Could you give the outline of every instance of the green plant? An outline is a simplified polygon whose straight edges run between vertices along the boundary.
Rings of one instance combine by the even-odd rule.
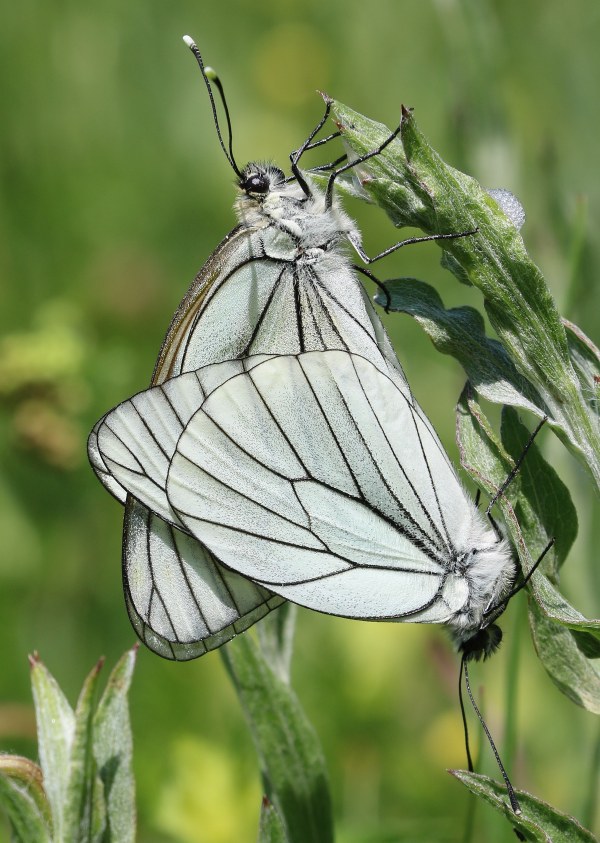
[[[446,310],[437,292],[414,278],[390,282],[391,309],[410,314],[422,325],[437,349],[458,359],[469,378],[457,408],[457,434],[462,464],[481,489],[493,496],[511,469],[529,435],[515,411],[520,409],[547,420],[547,424],[587,470],[593,483],[600,486],[600,431],[598,421],[599,352],[577,327],[561,320],[539,270],[528,257],[518,231],[491,196],[472,179],[447,166],[423,139],[410,112],[404,112],[400,137],[362,171],[363,186],[397,224],[418,227],[427,235],[478,229],[472,236],[445,242],[443,263],[461,282],[476,286],[482,292],[485,311],[498,339],[486,337],[483,315],[469,307]],[[94,704],[99,668],[92,670],[73,713],[52,677],[37,658],[31,664],[38,723],[41,769],[26,759],[5,756],[1,762],[0,795],[18,841],[133,841],[134,820],[130,733],[125,703],[135,655],[133,650],[119,662],[98,705]],[[261,622],[256,639],[252,633],[236,638],[222,653],[248,721],[259,756],[265,794],[259,830],[259,843],[330,843],[334,839],[331,806],[323,753],[289,683],[294,610],[286,606]],[[600,676],[598,669],[600,622],[583,617],[559,591],[559,574],[577,532],[576,514],[568,490],[534,444],[513,483],[498,503],[524,573],[552,536],[557,542],[529,583],[529,619],[535,648],[553,682],[573,701],[594,713],[600,713]],[[504,787],[486,776],[454,770],[453,775],[482,800],[492,804],[526,840],[587,843],[595,838],[576,821],[523,791],[516,791],[524,812],[517,818],[508,806]],[[359,155],[377,147],[390,132],[336,102],[336,114],[349,147]],[[501,430],[498,435],[482,409],[480,398],[503,406]]]
[[[99,661],[86,678],[76,706],[72,709],[56,681],[36,654],[30,658],[32,687],[36,712],[40,766],[23,757],[0,755],[0,802],[9,818],[14,840],[20,843],[131,843],[135,838],[135,790],[132,769],[132,744],[127,699],[137,651],[137,645],[122,657],[110,674],[105,690],[98,701],[98,682],[103,660]]]
[[[443,242],[443,263],[462,282],[480,288],[486,313],[499,339],[487,338],[481,313],[468,307],[445,310],[438,294],[428,285],[411,278],[388,283],[392,310],[411,314],[423,326],[438,350],[455,356],[469,377],[457,408],[457,435],[462,465],[484,492],[495,495],[521,454],[530,435],[514,408],[524,409],[543,419],[588,470],[594,482],[600,486],[600,432],[596,400],[600,370],[600,353],[577,327],[560,319],[541,273],[527,254],[518,230],[492,197],[471,178],[447,166],[422,137],[410,112],[404,111],[400,137],[369,163],[362,185],[399,226],[419,227],[426,235],[478,229],[473,236]],[[534,443],[518,475],[498,502],[524,573],[528,572],[551,537],[556,543],[528,584],[531,632],[538,655],[554,683],[575,702],[596,713],[600,711],[599,676],[596,662],[600,647],[600,621],[585,619],[558,591],[559,572],[577,533],[577,516],[568,490]],[[289,841],[329,843],[333,836],[323,759],[288,682],[293,619],[280,610],[260,625],[260,644],[254,644],[248,636],[233,642],[223,655],[249,722],[260,759],[265,790],[278,812]],[[481,799],[494,806],[527,841],[591,841],[595,838],[579,822],[523,791],[517,791],[523,814],[516,816],[510,808],[504,787],[486,776],[452,770],[453,775]],[[336,103],[336,115],[348,146],[359,155],[378,147],[389,135],[389,130]],[[501,431],[498,437],[479,404],[479,396],[503,406]],[[384,306],[387,298],[380,292],[376,299]],[[356,196],[356,187],[349,183],[346,190]]]
[[[494,496],[522,453],[530,434],[519,419],[515,407],[542,418],[600,486],[600,430],[597,408],[600,352],[576,326],[561,320],[541,273],[529,257],[517,228],[487,191],[473,179],[446,165],[421,135],[410,112],[404,110],[399,138],[364,166],[361,179],[364,188],[398,226],[418,227],[427,235],[476,230],[472,236],[443,242],[443,263],[462,283],[477,286],[482,293],[486,314],[499,339],[486,337],[483,316],[470,306],[446,310],[435,289],[410,277],[388,282],[392,310],[410,314],[423,326],[437,349],[458,359],[469,378],[457,406],[457,437],[462,465],[482,490]],[[523,572],[527,574],[551,537],[556,543],[528,584],[530,628],[536,651],[551,679],[574,702],[598,714],[600,706],[598,665],[600,621],[584,618],[558,590],[559,572],[577,533],[577,516],[568,490],[534,443],[516,478],[498,502]],[[278,734],[282,725],[269,716],[271,671],[280,657],[272,646],[262,649],[267,672],[252,668],[242,680],[252,688],[251,713],[246,690],[234,671],[245,671],[248,662],[225,657],[253,730],[267,791],[280,812],[291,840],[300,815],[305,819],[300,841],[330,841],[329,826],[309,823],[315,811],[313,789],[299,782],[306,798],[289,810],[280,798],[289,785],[268,778],[269,761],[281,748]],[[487,777],[461,771],[451,771],[473,793],[499,810],[526,841],[593,841],[593,836],[574,820],[525,792],[517,791],[523,814],[514,816],[503,787]],[[391,132],[335,102],[337,120],[349,148],[359,156],[379,146]],[[503,406],[501,432],[498,438],[479,404],[479,396]],[[300,723],[288,702],[289,723]],[[377,302],[386,306],[386,296],[379,292]],[[357,188],[349,182],[346,189],[354,196]],[[289,632],[285,661],[289,658]]]

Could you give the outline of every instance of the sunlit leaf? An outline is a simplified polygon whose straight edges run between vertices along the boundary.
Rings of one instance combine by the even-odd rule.
[[[239,697],[254,740],[260,762],[265,792],[275,807],[284,825],[289,843],[333,843],[333,822],[325,761],[317,736],[302,709],[296,696],[285,679],[280,678],[278,666],[272,667],[267,657],[249,633],[238,637],[221,650]]]
[[[32,688],[35,707],[38,735],[38,750],[44,778],[44,786],[51,808],[56,835],[60,838],[64,828],[64,819],[69,785],[71,748],[75,731],[75,715],[56,681],[36,654],[30,658]]]
[[[567,697],[580,706],[596,714],[600,714],[600,640],[589,632],[570,629],[547,618],[541,611],[535,600],[529,600],[529,615],[533,641],[539,657],[552,680]]]
[[[472,178],[448,166],[429,145],[419,130],[411,112],[404,108],[399,137],[365,164],[364,186],[398,226],[416,226],[429,235],[477,231],[470,236],[439,242],[466,279],[483,293],[486,312],[492,325],[516,369],[525,377],[542,399],[540,409],[548,415],[550,424],[600,485],[600,427],[598,416],[582,392],[580,381],[571,362],[570,350],[564,326],[540,271],[529,257],[517,228],[492,197]],[[365,154],[383,143],[390,135],[389,129],[362,116],[337,102],[334,107],[347,144],[358,154]]]
[[[451,770],[451,774],[464,784],[471,792],[480,797],[502,813],[513,828],[519,831],[523,839],[540,843],[596,843],[596,838],[574,819],[524,791],[515,791],[523,813],[516,815],[512,810],[508,801],[505,786],[483,775],[460,770]]]
[[[84,843],[95,843],[101,839],[106,822],[102,783],[96,773],[96,767],[93,752],[93,725],[99,674],[103,663],[102,659],[87,676],[78,700],[75,712],[75,728],[69,756],[68,779],[62,821],[62,839]]]
[[[136,818],[135,797],[135,785],[132,766],[132,739],[128,705],[128,698],[138,647],[136,646],[123,655],[112,671],[94,716],[94,754],[99,776],[103,784],[103,793],[106,804],[106,832],[102,843],[132,843],[135,839]]]

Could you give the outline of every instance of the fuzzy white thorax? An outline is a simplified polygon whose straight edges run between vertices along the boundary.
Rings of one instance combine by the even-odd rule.
[[[448,621],[459,645],[471,638],[475,633],[487,626],[485,615],[490,611],[501,606],[504,597],[511,588],[515,575],[515,565],[507,542],[499,538],[477,509],[473,505],[473,517],[470,524],[465,525],[462,545],[458,550],[465,554],[457,566],[457,572],[463,576],[468,586],[468,597],[463,606]],[[496,616],[492,612],[489,622],[493,621]]]
[[[311,183],[311,195],[307,197],[297,183],[284,181],[280,170],[268,164],[250,164],[245,168],[244,174],[255,172],[268,176],[271,188],[262,196],[242,191],[236,200],[234,207],[240,223],[245,227],[259,229],[273,226],[281,232],[289,234],[295,249],[302,251],[319,248],[325,251],[335,250],[338,245],[348,240],[348,236],[351,232],[353,237],[360,237],[356,224],[344,211],[335,196],[332,207],[326,208],[324,192]]]

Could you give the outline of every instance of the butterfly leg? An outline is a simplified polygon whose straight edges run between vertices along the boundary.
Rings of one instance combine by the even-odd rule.
[[[336,178],[343,173],[379,154],[397,137],[401,129],[401,125],[398,126],[379,147],[364,155],[357,158],[340,167],[331,174],[328,181],[325,200],[325,207],[328,209],[332,207],[334,186]]]
[[[325,102],[325,112],[320,120],[301,146],[290,154],[290,162],[293,175],[308,198],[312,195],[310,188],[303,176],[299,166],[300,159],[305,152],[319,146],[323,145],[341,134],[339,131],[333,133],[326,137],[315,142],[312,141],[316,135],[321,129],[327,120],[331,110],[332,100],[328,97],[324,96]],[[342,159],[338,159],[330,165],[326,165],[323,169],[326,169],[336,165],[346,157],[344,155]]]
[[[354,264],[353,268],[367,277],[376,284],[377,287],[382,291],[386,298],[386,302],[384,308],[385,312],[389,314],[389,310],[391,303],[391,298],[388,290],[385,284],[378,279],[374,274],[365,268]]]
[[[489,515],[490,510],[504,493],[517,474],[523,461],[533,442],[542,427],[546,422],[548,417],[544,416],[531,434],[520,455],[506,478],[500,487],[490,501],[485,513]]]
[[[456,233],[442,234],[436,234],[409,238],[400,241],[376,255],[372,257],[366,254],[358,237],[353,231],[349,233],[348,238],[361,259],[368,265],[373,263],[407,245],[424,242],[456,239],[473,235],[477,233],[479,229],[475,229]]]

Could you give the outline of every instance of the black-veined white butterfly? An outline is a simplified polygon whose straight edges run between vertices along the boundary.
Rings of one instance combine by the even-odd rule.
[[[360,619],[443,623],[448,626],[462,649],[494,647],[496,631],[488,629],[515,577],[509,550],[462,487],[427,418],[421,412],[405,383],[361,356],[340,349],[281,356],[256,356],[215,364],[180,375],[128,400],[107,415],[97,429],[97,446],[102,462],[114,481],[169,524],[207,546],[225,567],[279,596],[324,613]]]
[[[299,167],[300,160],[327,119],[330,105],[327,101],[325,115],[301,147],[291,157],[293,178],[286,180],[281,170],[270,165],[250,164],[241,171],[223,141],[209,82],[197,46],[185,37],[197,59],[206,82],[221,146],[238,177],[239,194],[235,206],[240,223],[212,253],[177,309],[160,352],[152,379],[153,385],[218,362],[262,354],[293,354],[313,350],[340,349],[360,355],[388,374],[409,397],[408,384],[385,331],[347,255],[343,246],[350,242],[367,261],[355,223],[342,211],[333,193],[334,179],[353,163],[332,172],[326,192],[320,191]],[[107,489],[126,506],[123,545],[123,578],[128,613],[138,635],[150,649],[167,658],[182,660],[192,659],[226,642],[283,602],[279,595],[221,565],[211,552],[184,529],[175,528],[172,522],[117,482],[98,447],[97,425],[89,437],[88,451],[93,468]],[[385,255],[406,243],[437,238],[425,237],[397,243]],[[211,370],[211,377],[224,377],[223,370]]]

